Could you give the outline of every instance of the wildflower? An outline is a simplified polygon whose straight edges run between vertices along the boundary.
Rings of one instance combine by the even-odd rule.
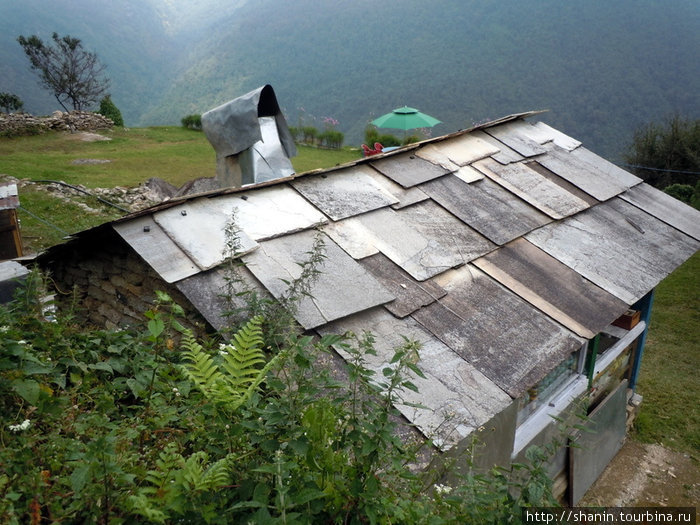
[[[177,387],[173,387],[172,390],[176,397],[182,396],[181,395]]]
[[[9,330],[9,326],[5,326],[7,325],[3,326],[0,326],[0,333],[7,333]]]
[[[27,343],[27,341],[25,340],[21,340],[17,341],[17,344],[22,345],[26,345]]]
[[[452,487],[446,485],[438,484],[436,486],[435,484],[435,489],[436,493],[441,494],[448,494],[452,491]]]
[[[13,425],[9,425],[9,430],[13,432],[17,432],[22,431],[28,429],[31,424],[30,420],[29,419],[25,419],[21,424]]]

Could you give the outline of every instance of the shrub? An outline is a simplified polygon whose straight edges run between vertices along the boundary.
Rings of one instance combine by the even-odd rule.
[[[266,312],[267,317],[254,315],[234,330],[228,343],[198,338],[178,323],[182,309],[160,292],[142,331],[86,330],[59,312],[53,322],[42,321],[33,285],[8,306],[0,306],[0,443],[0,521],[4,523],[87,523],[507,523],[519,518],[521,505],[551,506],[551,483],[545,475],[545,456],[539,448],[529,454],[530,464],[482,474],[453,474],[450,486],[436,484],[451,473],[447,468],[420,474],[412,470],[418,449],[430,443],[407,444],[398,439],[396,406],[404,389],[416,390],[409,374],[423,375],[416,364],[418,344],[407,339],[396,351],[390,365],[377,375],[367,367],[366,356],[375,354],[372,334],[320,337],[302,336],[287,326],[288,312],[250,294],[250,309]],[[302,278],[291,282],[284,305],[293,308],[315,278],[322,258],[320,240],[302,267]],[[348,378],[340,384],[320,362],[336,347],[348,357]]]
[[[112,120],[115,126],[120,127],[124,127],[124,122],[120,111],[111,99],[111,95],[106,95],[100,102],[100,107],[98,113]]]
[[[23,103],[20,98],[13,94],[2,92],[4,93],[0,93],[0,107],[7,113],[21,110],[23,106]]]
[[[383,146],[387,147],[402,146],[402,141],[393,135],[389,134],[380,134],[375,126],[370,125],[365,128],[365,143],[369,146],[373,146],[377,142],[381,143]]]
[[[201,115],[199,114],[192,114],[186,116],[181,119],[181,123],[184,128],[201,131],[202,130]]]
[[[344,139],[344,135],[342,132],[334,130],[326,130],[318,135],[320,144],[329,148],[336,149],[340,149],[342,145]]]
[[[682,184],[674,184],[667,186],[663,191],[677,199],[689,204],[692,200],[695,190],[692,185]]]

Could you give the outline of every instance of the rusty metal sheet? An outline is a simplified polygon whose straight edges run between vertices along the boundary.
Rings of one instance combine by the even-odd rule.
[[[531,157],[545,153],[546,151],[540,144],[530,138],[524,130],[532,125],[522,120],[518,120],[487,128],[486,127],[485,132],[514,150],[518,153],[526,157]]]
[[[358,165],[341,171],[318,175],[299,178],[291,182],[292,186],[313,204],[334,221],[383,207],[399,203],[398,199],[375,182],[371,174],[374,170],[368,165]]]
[[[425,373],[425,380],[410,372],[409,379],[418,387],[418,392],[407,390],[400,392],[403,402],[424,405],[425,409],[398,404],[396,408],[426,436],[433,438],[437,445],[444,450],[457,444],[479,427],[510,405],[511,398],[471,365],[421,327],[412,318],[397,319],[383,309],[375,309],[343,319],[320,328],[322,334],[344,333],[350,331],[358,335],[368,331],[374,334],[376,355],[366,355],[366,366],[376,372],[375,377],[381,381],[383,368],[392,367],[391,361],[396,349],[405,344],[405,337],[420,344],[417,366]],[[339,348],[339,352],[346,360],[349,355]]]
[[[695,239],[700,241],[700,211],[643,182],[620,195],[620,198],[634,205]]]
[[[311,286],[309,295],[301,298],[294,316],[301,326],[308,330],[343,317],[394,300],[394,296],[384,289],[379,282],[329,238],[320,232],[324,243],[324,259],[318,268],[320,273]],[[273,296],[278,299],[284,296],[289,286],[283,280],[290,281],[298,278],[302,270],[299,264],[307,261],[314,244],[316,232],[307,230],[261,242],[260,249],[244,256],[243,260],[248,268]]]
[[[245,266],[234,266],[232,271],[221,266],[214,269],[191,276],[176,283],[176,287],[189,301],[214,329],[220,331],[249,318],[247,295],[240,295],[248,292],[256,292],[261,299],[269,296],[266,291]]]
[[[551,219],[487,178],[471,184],[466,184],[453,176],[447,176],[421,185],[421,189],[433,199],[461,220],[496,244],[501,245],[538,227],[548,223]]]
[[[560,219],[579,212],[589,207],[590,204],[530,167],[530,163],[524,163],[520,162],[503,165],[490,159],[475,162],[473,166],[488,176],[492,180],[549,216],[555,219]]]
[[[412,153],[407,153],[402,155],[396,155],[369,163],[380,172],[405,188],[409,188],[421,183],[445,175],[451,171],[417,156]]]
[[[544,144],[548,142],[552,142],[558,146],[569,151],[571,151],[577,148],[581,145],[581,142],[555,129],[540,121],[532,125],[522,127],[521,130],[524,134],[539,144]]]
[[[114,229],[166,282],[171,283],[195,274],[201,271],[192,259],[174,242],[168,236],[155,222],[151,216],[144,216],[125,222],[112,224]]]
[[[153,219],[165,233],[183,251],[203,270],[211,268],[221,263],[225,258],[227,242],[226,229],[231,223],[236,197],[232,196],[227,196],[214,199],[200,198],[154,213]],[[248,236],[245,231],[239,231],[237,235],[239,246],[238,253],[244,253],[257,248],[257,243]],[[238,216],[235,223],[238,224]]]
[[[382,254],[379,253],[360,261],[363,267],[369,271],[386,289],[396,297],[395,301],[383,305],[394,315],[401,318],[405,317],[421,307],[433,302],[446,294],[442,288],[429,280],[421,282],[416,281],[407,273]]]
[[[346,220],[357,221],[364,230],[361,237],[367,245],[375,247],[418,281],[424,281],[450,268],[461,265],[493,249],[493,244],[432,201],[430,200],[396,211],[386,208]]]
[[[627,186],[619,182],[616,178],[610,177],[608,173],[574,155],[574,154],[553,144],[547,144],[547,153],[538,157],[537,161],[542,165],[564,179],[570,182],[599,201],[605,201],[612,198],[626,190]]]
[[[418,322],[512,397],[517,398],[539,381],[569,355],[580,348],[584,341],[546,316],[470,264],[442,274],[435,281],[447,291],[447,296],[411,314]]]
[[[376,170],[370,168],[370,175],[375,182],[398,201],[397,203],[392,205],[392,208],[399,209],[430,198],[422,192],[418,187],[404,188]]]
[[[580,147],[572,151],[572,155],[584,162],[592,166],[606,177],[615,181],[626,188],[635,186],[643,182],[642,179],[599,156],[584,147]]]
[[[569,503],[572,507],[576,505],[590,487],[598,478],[625,443],[626,432],[627,380],[624,380],[586,419],[583,423],[584,430],[571,436],[572,444],[569,448]]]
[[[550,224],[530,233],[526,237],[529,241],[629,305],[633,304],[651,290],[665,277],[700,248],[699,242],[621,199],[616,198],[556,223]]]
[[[629,308],[627,304],[587,280],[570,268],[524,239],[520,238],[474,261],[473,264],[531,304],[580,336],[590,340]]]
[[[475,161],[500,152],[499,148],[483,139],[474,133],[467,133],[441,141],[433,143],[420,149],[417,154],[428,156],[432,158],[437,162],[448,166],[448,171],[454,171],[453,166],[465,166]]]

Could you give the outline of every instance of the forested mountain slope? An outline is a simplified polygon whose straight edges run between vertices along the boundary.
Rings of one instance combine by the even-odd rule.
[[[113,98],[131,125],[177,123],[184,114],[202,112],[265,83],[272,83],[292,125],[302,120],[321,126],[324,115],[336,118],[350,143],[361,141],[363,128],[371,119],[405,103],[443,120],[431,133],[447,133],[486,119],[534,109],[550,109],[542,119],[585,142],[592,149],[617,161],[638,124],[661,119],[675,112],[695,119],[700,111],[700,4],[695,0],[664,2],[632,0],[573,2],[550,0],[491,1],[475,0],[397,0],[382,3],[372,0],[296,1],[265,0],[230,2],[209,0],[190,12],[183,0],[120,1],[117,8],[70,23],[71,5],[84,4],[96,12],[114,4],[101,0],[55,1],[64,7],[40,24],[11,30],[1,26],[0,67],[4,69],[8,45],[21,62],[10,69],[27,68],[13,34],[41,32],[48,38],[52,30],[83,38],[107,62],[113,82]],[[30,97],[0,81],[0,91],[13,91],[25,100]],[[47,5],[39,0],[26,0],[24,6]],[[17,11],[15,2],[0,0],[0,6],[11,5]]]

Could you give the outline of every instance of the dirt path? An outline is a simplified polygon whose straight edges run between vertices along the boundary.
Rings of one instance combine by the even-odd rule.
[[[680,507],[697,506],[700,501],[700,469],[696,461],[688,455],[670,450],[658,444],[643,444],[629,438],[624,446],[605,470],[597,482],[592,486],[578,505],[583,506],[653,506]]]

